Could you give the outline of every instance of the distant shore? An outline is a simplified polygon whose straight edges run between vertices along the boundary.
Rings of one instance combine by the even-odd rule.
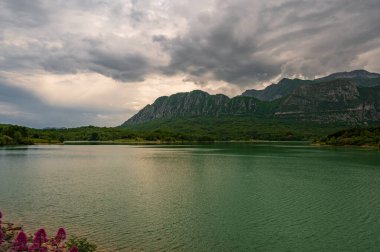
[[[217,141],[149,141],[145,140],[133,141],[121,141],[115,140],[117,141],[75,141],[53,142],[48,143],[46,142],[35,142],[32,144],[20,144],[4,145],[0,145],[0,147],[24,146],[43,145],[99,145],[187,145],[202,144],[200,145],[209,144],[225,144],[242,143],[253,144],[276,143],[299,143],[308,144],[315,147],[356,147],[374,149],[380,149],[380,144],[364,144],[360,145],[350,144],[328,144],[323,142],[303,141],[284,141],[262,140],[239,140]]]

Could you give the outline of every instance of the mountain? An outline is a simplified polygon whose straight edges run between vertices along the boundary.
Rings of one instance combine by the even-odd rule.
[[[339,79],[349,79],[354,82],[358,86],[375,86],[380,85],[380,74],[376,73],[371,73],[365,70],[355,70],[350,72],[341,72],[332,74],[325,77],[313,80],[287,79],[288,78],[282,79],[278,84],[272,84],[264,89],[262,90],[254,90],[256,89],[247,90],[241,95],[245,96],[254,97],[261,100],[266,101],[270,101],[284,97],[292,93],[296,89],[301,86],[307,84],[313,84],[325,82],[334,80]]]
[[[189,139],[242,140],[258,139],[269,140],[308,140],[318,138],[349,127],[360,125],[380,126],[380,86],[366,87],[360,86],[352,79],[347,78],[318,83],[300,85],[293,90],[288,95],[272,101],[262,101],[254,97],[240,96],[230,98],[224,95],[211,95],[205,92],[197,90],[186,93],[179,93],[169,96],[160,97],[152,104],[145,107],[125,122],[121,127],[147,134],[163,134],[168,131],[177,139]],[[284,81],[284,86],[297,80]]]
[[[261,101],[253,97],[239,96],[232,98],[220,94],[216,95],[211,95],[205,92],[198,90],[186,93],[179,93],[169,96],[164,96],[157,99],[152,105],[148,105],[124,123],[122,126],[127,126],[151,122],[163,119],[184,118],[202,116],[213,117],[230,116],[244,116],[269,119],[274,120],[284,119],[298,121],[317,122],[321,124],[336,123],[351,124],[360,124],[368,122],[375,122],[380,121],[380,86],[370,87],[358,87],[355,82],[349,79],[338,79],[333,81],[317,83],[311,85],[307,84],[302,85],[296,88],[287,96],[273,101]]]
[[[275,113],[275,117],[282,117],[314,121],[326,123],[343,122],[350,124],[360,124],[369,121],[380,121],[380,86],[372,87],[358,87],[354,81],[347,79],[338,79],[328,82],[324,82],[311,85],[305,85],[301,86],[292,92],[292,94],[285,98]]]
[[[297,88],[302,85],[313,83],[310,80],[292,79],[285,78],[276,84],[272,84],[262,90],[254,90],[256,89],[247,90],[241,95],[243,96],[254,97],[260,100],[265,101],[271,101],[285,96],[290,94]]]
[[[342,72],[334,73],[325,77],[317,79],[317,80],[321,81],[325,81],[344,78],[354,79],[358,78],[361,79],[365,79],[380,78],[380,74],[376,73],[372,73],[365,70],[353,70],[355,71],[347,72]]]
[[[159,97],[152,105],[148,105],[128,120],[125,124],[141,123],[164,118],[168,118],[190,116],[216,116],[230,114],[251,114],[255,113],[257,106],[257,98],[239,96],[231,99],[224,95],[220,94],[214,95],[209,95],[208,93],[198,90],[186,93],[179,93],[169,96]]]

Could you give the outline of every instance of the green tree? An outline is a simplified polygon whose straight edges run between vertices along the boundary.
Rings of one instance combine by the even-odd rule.
[[[87,239],[88,238],[79,238],[75,236],[74,236],[70,238],[66,244],[67,249],[68,248],[76,247],[78,248],[78,252],[93,252],[96,250],[97,246],[94,244],[90,243]]]
[[[93,132],[91,135],[89,140],[92,141],[98,141],[99,139],[99,134],[97,132]]]

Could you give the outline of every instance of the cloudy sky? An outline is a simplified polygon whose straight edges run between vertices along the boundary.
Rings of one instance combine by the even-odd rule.
[[[249,88],[261,88],[284,77],[315,78],[334,72],[362,69],[380,73],[380,0],[372,0],[177,0],[0,0],[0,123],[10,123],[36,127],[70,127],[86,125],[118,126],[140,109],[160,96],[197,89],[234,96]]]

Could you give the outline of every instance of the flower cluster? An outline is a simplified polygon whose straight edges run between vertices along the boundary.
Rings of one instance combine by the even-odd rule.
[[[46,233],[46,231],[42,228],[38,230],[37,231],[34,236],[33,243],[29,248],[29,251],[34,251],[43,252],[47,251],[47,247],[44,244],[49,241]]]
[[[64,228],[62,227],[60,228],[59,228],[55,237],[56,242],[58,242],[58,245],[62,240],[63,242],[66,238],[66,232]]]
[[[29,252],[62,252],[67,251],[64,242],[66,239],[66,230],[62,227],[58,229],[58,230],[54,238],[49,239],[45,230],[46,229],[40,228],[35,232],[33,240],[29,239],[25,232],[20,228],[16,228],[21,230],[17,234],[16,238],[12,242],[12,238],[5,239],[6,243],[8,242],[8,246],[7,251],[12,252],[26,251]],[[3,250],[2,247],[4,235],[3,230],[7,231],[8,236],[8,231],[15,230],[17,229],[12,228],[13,224],[9,224],[8,229],[1,228],[1,223],[2,213],[0,210],[0,251],[6,251],[6,249]],[[69,251],[72,252],[78,252],[78,247],[72,246]],[[33,242],[27,242],[31,240]]]
[[[18,234],[16,238],[13,243],[13,250],[16,251],[26,251],[27,249],[27,245],[28,239],[26,234],[21,230]]]

